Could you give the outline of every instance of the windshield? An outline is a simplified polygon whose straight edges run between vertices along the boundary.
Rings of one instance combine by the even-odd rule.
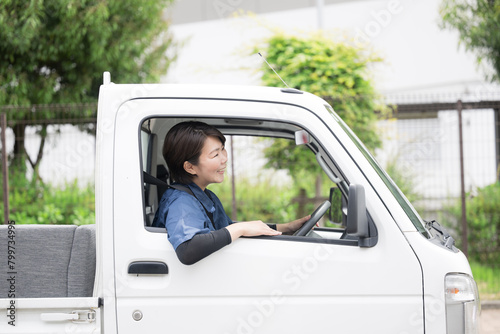
[[[401,206],[417,230],[427,238],[431,237],[425,227],[425,225],[416,211],[401,191],[385,171],[381,167],[372,155],[368,151],[364,145],[345,123],[335,112],[331,106],[325,105],[326,108],[334,119],[342,128],[351,139],[378,174]]]

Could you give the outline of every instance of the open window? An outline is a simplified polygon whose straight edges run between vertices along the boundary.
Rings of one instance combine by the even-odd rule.
[[[355,197],[348,181],[333,159],[320,144],[313,134],[293,123],[259,120],[207,118],[196,119],[210,124],[218,128],[227,138],[226,148],[229,153],[228,171],[223,184],[212,184],[208,187],[219,196],[229,216],[235,221],[255,220],[259,219],[269,223],[284,223],[313,212],[316,208],[320,208],[318,223],[319,227],[311,226],[297,236],[278,236],[281,240],[335,243],[349,245],[372,246],[376,244],[376,228],[368,214],[364,202],[364,191],[358,189]],[[168,183],[168,170],[161,152],[165,135],[172,126],[187,119],[160,117],[145,120],[141,128],[142,172]],[[167,188],[144,181],[144,205],[145,227],[152,232],[166,233],[164,229],[158,229],[150,227],[162,195]],[[356,215],[357,219],[348,219]]]

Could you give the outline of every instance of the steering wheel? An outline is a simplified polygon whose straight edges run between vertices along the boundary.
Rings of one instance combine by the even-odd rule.
[[[308,234],[319,220],[326,212],[329,208],[330,208],[331,204],[328,200],[326,200],[316,208],[314,212],[311,214],[311,218],[302,225],[293,235],[296,236],[304,236]]]

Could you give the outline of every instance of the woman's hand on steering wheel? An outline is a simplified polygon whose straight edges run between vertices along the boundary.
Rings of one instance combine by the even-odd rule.
[[[288,223],[284,224],[277,224],[276,226],[277,230],[283,233],[284,234],[291,235],[294,233],[304,225],[311,217],[311,214],[306,216],[298,219]]]
[[[327,200],[318,206],[312,214],[310,219],[301,226],[299,230],[297,230],[294,234],[294,236],[304,236],[308,234],[313,228],[316,224],[331,206],[331,203]]]

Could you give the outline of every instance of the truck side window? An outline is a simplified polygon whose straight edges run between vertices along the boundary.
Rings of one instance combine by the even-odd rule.
[[[283,235],[289,241],[332,242],[347,245],[357,245],[356,241],[347,234],[346,226],[348,185],[344,179],[341,172],[312,134],[292,124],[269,122],[256,123],[252,122],[210,119],[208,123],[211,123],[226,136],[225,149],[228,154],[228,162],[223,183],[210,183],[208,189],[214,192],[221,201],[227,216],[234,221],[245,221],[260,220],[269,224],[286,223],[313,213],[315,209],[321,207],[322,217],[318,222],[319,226],[314,228],[308,227],[293,236]],[[142,161],[142,170],[157,179],[166,182],[161,167],[165,170],[165,163],[162,153],[163,140],[171,127],[178,123],[190,119],[156,118],[144,122],[140,133]],[[144,181],[144,224],[149,232],[166,233],[165,228],[151,227],[162,196],[161,186]],[[375,228],[371,222],[370,228]],[[154,124],[150,129],[149,124]]]

